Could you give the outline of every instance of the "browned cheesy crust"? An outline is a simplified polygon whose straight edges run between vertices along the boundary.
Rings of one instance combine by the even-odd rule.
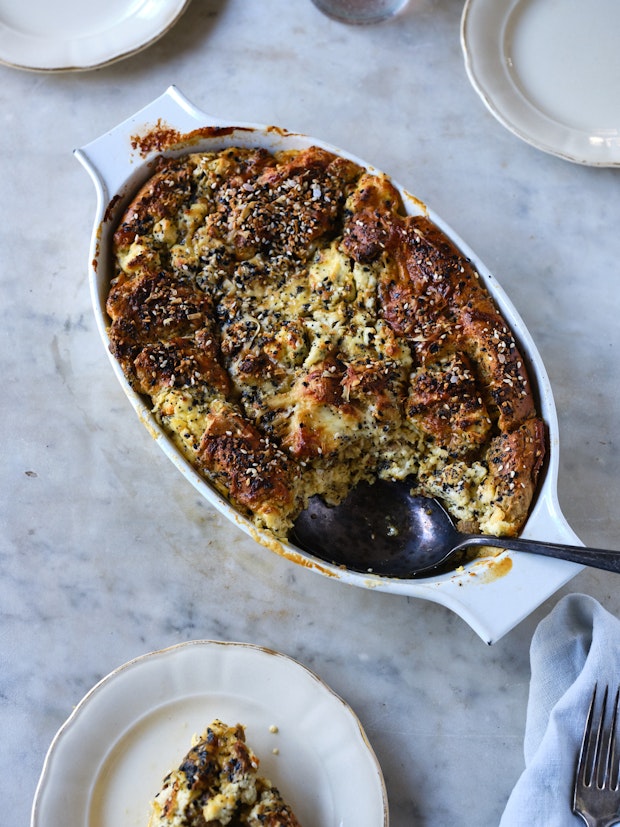
[[[359,480],[409,479],[416,491],[441,499],[461,529],[514,536],[527,518],[544,454],[544,433],[519,345],[475,269],[440,229],[425,216],[406,216],[398,192],[388,179],[317,147],[271,154],[265,150],[236,148],[159,160],[156,170],[131,203],[114,234],[115,272],[108,298],[111,348],[133,388],[151,399],[155,416],[192,465],[258,527],[286,539],[296,517],[313,494],[337,504]]]
[[[208,726],[200,737],[195,738],[191,748],[177,769],[169,773],[164,780],[162,788],[152,803],[148,827],[258,827],[300,827],[298,820],[275,786],[258,775],[259,760],[245,741],[245,730],[241,724],[230,727],[216,719]]]

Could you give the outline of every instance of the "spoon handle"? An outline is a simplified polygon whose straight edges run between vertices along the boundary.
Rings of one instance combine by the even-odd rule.
[[[460,547],[472,545],[496,547],[528,552],[541,555],[567,560],[582,565],[620,573],[620,551],[598,549],[525,539],[474,535],[467,535]]]

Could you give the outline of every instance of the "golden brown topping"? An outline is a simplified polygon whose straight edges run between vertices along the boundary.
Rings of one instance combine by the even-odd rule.
[[[129,280],[119,282],[111,289],[107,304],[108,313],[114,319],[109,333],[112,351],[121,363],[126,374],[132,383],[135,381],[133,363],[143,346],[190,334],[204,327],[208,330],[212,327],[212,302],[210,297],[188,282],[172,279],[163,271],[156,274],[140,274]]]
[[[198,335],[195,339],[187,339],[177,338],[146,345],[134,361],[135,373],[138,382],[137,387],[144,394],[156,395],[163,387],[178,388],[194,388],[198,390],[205,384],[225,397],[230,393],[231,385],[227,372],[221,367],[216,357],[216,349],[208,335],[201,331],[202,336]],[[209,345],[201,347],[199,343],[206,338]]]
[[[482,398],[483,391],[479,386],[469,360],[463,355],[454,354],[442,362],[436,362],[418,370],[412,378],[407,404],[407,416],[439,445],[451,454],[458,456],[471,454],[485,443],[492,428],[492,423]]]
[[[342,202],[342,175],[358,170],[352,164],[343,167],[343,161],[315,147],[289,156],[282,154],[282,163],[268,165],[270,157],[265,150],[258,150],[243,160],[223,184],[216,187],[217,208],[205,224],[208,234],[222,240],[227,247],[233,250],[237,258],[247,260],[260,253],[276,256],[282,255],[304,260],[312,249],[312,245],[332,228]],[[238,153],[233,156],[236,161]]]
[[[489,473],[485,483],[485,496],[492,497],[496,512],[501,513],[501,530],[492,524],[485,527],[488,533],[498,533],[516,537],[523,514],[529,509],[535,490],[535,485],[544,457],[544,425],[539,419],[529,419],[514,431],[497,436],[492,440],[486,457]]]
[[[284,507],[291,507],[295,504],[294,484],[297,471],[286,455],[230,405],[225,403],[214,403],[205,419],[205,428],[199,451],[199,461],[214,477],[216,481],[222,483],[234,501],[249,509],[265,515],[272,511],[278,512]]]
[[[513,335],[496,309],[488,303],[488,307],[467,308],[461,313],[462,335],[471,358],[476,362],[481,379],[487,388],[487,398],[491,411],[497,415],[498,426],[501,431],[508,431],[536,415],[532,393],[521,355]]]
[[[115,247],[121,254],[143,236],[150,236],[157,221],[176,216],[182,204],[191,197],[192,189],[191,169],[187,167],[183,159],[160,159],[156,164],[155,173],[142,188],[127,211],[114,236]]]

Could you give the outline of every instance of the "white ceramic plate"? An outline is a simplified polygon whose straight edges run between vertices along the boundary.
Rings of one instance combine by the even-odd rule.
[[[355,714],[317,676],[287,656],[248,644],[194,641],[146,655],[128,663],[108,675],[86,695],[57,734],[48,752],[33,804],[31,827],[144,827],[148,821],[150,801],[159,790],[166,774],[178,765],[189,748],[192,736],[217,717],[230,725],[241,723],[246,727],[246,740],[260,758],[260,773],[271,780],[290,803],[302,824],[324,827],[388,827],[387,797],[380,767]]]
[[[155,421],[149,404],[131,389],[117,361],[109,354],[108,319],[105,306],[112,269],[111,238],[117,223],[135,191],[150,176],[154,159],[162,151],[148,139],[145,150],[141,150],[141,137],[161,134],[162,129],[177,137],[166,154],[174,156],[190,151],[215,151],[227,146],[262,147],[274,151],[317,145],[348,158],[371,170],[363,160],[313,137],[288,132],[278,127],[224,122],[195,108],[175,87],[170,87],[163,95],[106,134],[77,150],[75,154],[91,175],[97,191],[97,206],[89,254],[89,271],[91,294],[97,324],[115,374],[136,412],[169,459],[202,496],[234,523],[267,547],[310,570],[356,586],[426,599],[442,604],[460,615],[489,644],[500,638],[581,570],[578,565],[530,554],[506,552],[499,556],[470,563],[462,570],[415,580],[401,580],[347,570],[316,558],[289,543],[280,542],[258,531],[189,465]],[[542,360],[521,318],[492,274],[457,234],[421,202],[394,181],[409,214],[427,214],[473,263],[518,340],[539,395],[540,411],[548,430],[548,457],[538,496],[523,533],[527,537],[577,545],[581,544],[564,519],[557,500],[557,477],[559,458],[558,424],[552,392]]]
[[[46,71],[59,71],[91,69],[133,54],[154,42],[174,25],[188,4],[190,0],[0,0],[0,61],[18,68]]]
[[[474,87],[495,117],[516,135],[539,149],[577,163],[599,166],[619,166],[620,162],[620,51],[618,43],[620,28],[620,3],[615,0],[467,0],[462,16],[461,39],[467,72]]]

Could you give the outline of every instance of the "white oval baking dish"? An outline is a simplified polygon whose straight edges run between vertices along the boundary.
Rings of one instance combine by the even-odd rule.
[[[144,400],[130,388],[117,362],[109,353],[113,369],[136,412],[170,460],[206,500],[263,545],[305,567],[348,584],[435,601],[457,613],[487,644],[498,640],[576,574],[582,567],[555,559],[507,551],[498,556],[469,563],[464,569],[425,579],[405,580],[353,572],[328,564],[287,543],[281,543],[261,533],[242,516],[189,465],[158,426]],[[172,130],[188,138],[164,154],[179,155],[189,151],[212,151],[228,146],[262,146],[272,151],[317,145],[344,156],[371,170],[368,164],[348,153],[314,138],[277,128],[244,123],[228,124],[197,109],[172,85],[162,96],[107,133],[74,152],[91,176],[98,195],[89,259],[90,288],[98,329],[108,350],[108,320],[105,304],[111,272],[111,234],[130,198],[151,173],[151,162],[162,150],[136,146],[136,137],[146,135],[156,128]],[[557,496],[557,482],[559,451],[558,424],[552,392],[542,360],[526,327],[501,287],[480,260],[444,222],[417,199],[393,181],[401,193],[407,210],[413,214],[426,213],[453,241],[475,265],[516,336],[538,390],[540,410],[548,431],[548,457],[535,503],[522,536],[577,545],[581,544],[561,513]],[[212,128],[209,133],[188,134],[207,127]]]

